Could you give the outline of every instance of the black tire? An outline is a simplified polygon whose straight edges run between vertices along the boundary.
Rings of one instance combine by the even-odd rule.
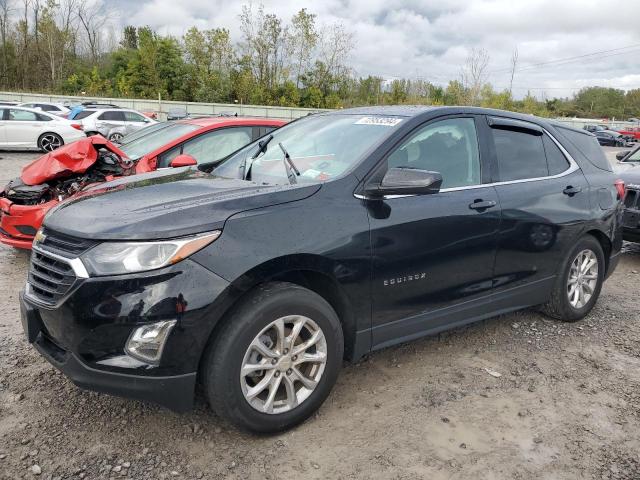
[[[567,322],[575,322],[582,319],[591,311],[599,296],[604,281],[605,271],[605,260],[603,250],[601,245],[597,239],[590,235],[586,235],[578,240],[568,255],[556,280],[550,301],[541,308],[542,312],[555,319]],[[580,308],[575,307],[569,302],[568,287],[568,283],[571,266],[579,253],[586,250],[589,250],[594,253],[598,263],[598,267],[597,282],[592,295],[588,302]]]
[[[38,139],[37,144],[39,149],[43,152],[50,152],[64,145],[64,141],[61,136],[55,133],[51,132],[46,132],[41,135]]]
[[[229,314],[222,327],[211,340],[204,357],[201,371],[206,395],[212,408],[218,415],[241,429],[261,433],[273,433],[288,429],[304,421],[320,407],[329,394],[338,376],[343,357],[344,343],[341,325],[337,315],[329,303],[316,293],[297,285],[283,282],[275,282],[260,286],[243,298],[242,303]],[[242,390],[240,372],[245,354],[251,342],[268,326],[277,319],[289,315],[302,315],[312,319],[322,331],[326,340],[327,355],[324,370],[311,394],[297,406],[283,413],[263,413],[254,408],[245,397]]]

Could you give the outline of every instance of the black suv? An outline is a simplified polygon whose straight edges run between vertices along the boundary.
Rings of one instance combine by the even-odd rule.
[[[593,308],[604,280],[615,268],[622,243],[620,189],[594,135],[533,117],[477,108],[374,107],[317,114],[295,121],[231,155],[220,164],[153,172],[101,184],[74,201],[63,202],[48,215],[34,243],[27,285],[21,300],[23,323],[30,343],[80,387],[156,402],[180,412],[192,406],[196,382],[200,382],[214,411],[242,428],[265,432],[286,429],[308,418],[328,396],[344,359],[352,361],[381,348],[525,307],[540,306],[549,316],[566,321],[580,320]]]

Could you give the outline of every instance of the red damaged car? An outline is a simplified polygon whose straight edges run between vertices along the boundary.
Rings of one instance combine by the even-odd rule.
[[[21,176],[10,181],[0,194],[0,242],[18,248],[29,249],[46,213],[61,201],[75,195],[88,185],[111,180],[116,177],[148,172],[160,168],[179,167],[220,160],[238,149],[286,123],[280,120],[230,117],[207,117],[155,124],[124,138],[123,145],[117,145],[100,136],[92,136],[64,146],[39,158],[23,168]]]

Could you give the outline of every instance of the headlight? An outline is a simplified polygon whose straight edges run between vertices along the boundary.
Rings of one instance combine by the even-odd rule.
[[[179,262],[216,240],[220,235],[222,231],[215,231],[204,234],[171,240],[152,242],[106,242],[98,245],[87,252],[81,257],[83,262],[94,275],[113,275],[131,273],[157,269]]]

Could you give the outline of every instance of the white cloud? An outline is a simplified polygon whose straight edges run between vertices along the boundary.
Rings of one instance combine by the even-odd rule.
[[[640,88],[640,80],[637,69],[640,57],[640,32],[637,21],[640,5],[628,0],[443,0],[436,3],[419,0],[329,0],[304,4],[295,0],[264,0],[265,9],[287,20],[302,7],[318,15],[319,23],[343,22],[354,34],[356,45],[350,62],[358,75],[379,75],[386,78],[403,77],[421,77],[440,84],[457,77],[468,51],[473,47],[484,47],[490,54],[491,82],[497,87],[507,87],[509,80],[509,63],[513,48],[518,48],[521,71],[515,74],[515,95],[523,96],[529,88],[536,95],[565,96],[584,86],[591,85],[613,86],[623,88]],[[238,16],[244,1],[202,0],[141,0],[134,2],[115,0],[112,6],[120,12],[121,23],[149,25],[163,33],[182,35],[192,24],[202,28],[227,27],[236,41],[240,39]],[[569,63],[542,66],[534,68],[528,67],[539,63],[622,47],[637,44],[639,48],[588,57]]]

